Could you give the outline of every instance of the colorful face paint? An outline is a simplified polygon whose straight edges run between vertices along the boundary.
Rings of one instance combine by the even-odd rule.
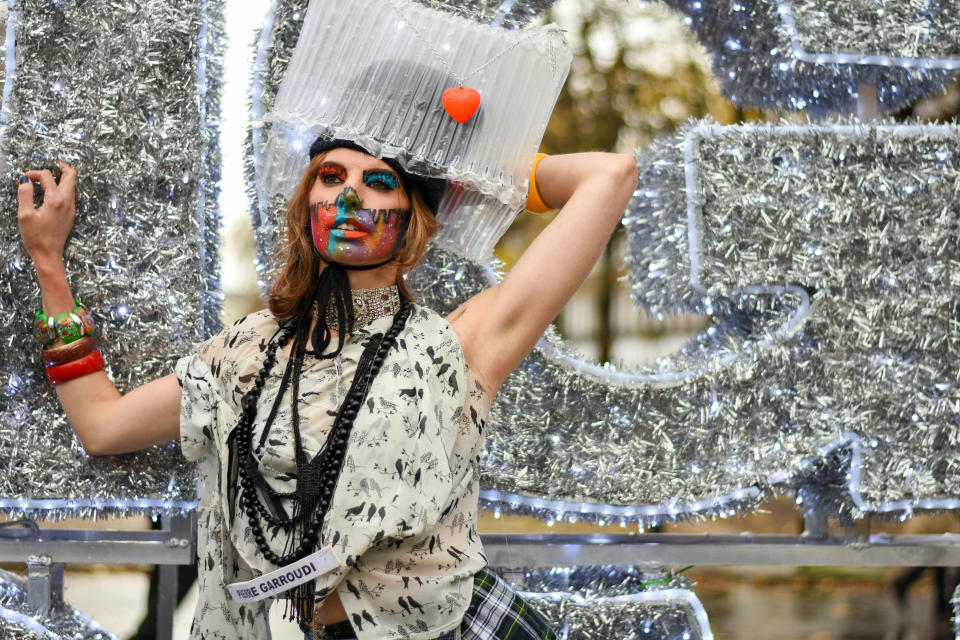
[[[411,210],[396,208],[364,208],[359,195],[352,187],[347,186],[334,202],[320,201],[310,205],[311,226],[314,243],[322,258],[349,266],[353,264],[361,266],[387,261],[397,253],[407,230]],[[397,188],[389,186],[389,178],[393,179],[395,185],[396,178],[391,172],[372,171],[364,173],[364,183],[375,189],[381,188],[373,184],[384,184],[385,191]]]
[[[398,184],[396,175],[392,171],[380,170],[366,171],[363,176],[365,185],[379,190],[388,191],[396,190]]]
[[[346,171],[343,166],[335,163],[327,163],[320,166],[318,173],[318,178],[320,182],[326,185],[341,184],[346,180]]]

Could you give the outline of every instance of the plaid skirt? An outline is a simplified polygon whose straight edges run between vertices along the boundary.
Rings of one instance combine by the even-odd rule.
[[[435,640],[556,640],[556,636],[539,614],[516,593],[513,588],[486,568],[475,574],[473,595],[460,627],[439,636]],[[336,624],[320,627],[315,635],[312,630],[306,631],[305,640],[348,640],[356,638],[350,623],[344,621]]]

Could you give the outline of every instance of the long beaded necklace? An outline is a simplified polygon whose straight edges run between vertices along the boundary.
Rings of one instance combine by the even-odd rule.
[[[230,499],[236,513],[238,505],[244,509],[258,550],[266,560],[277,566],[284,566],[301,559],[313,552],[343,466],[346,450],[353,424],[371,383],[378,373],[412,310],[411,302],[400,298],[399,308],[387,333],[369,336],[349,390],[335,417],[334,423],[320,451],[309,462],[301,443],[297,405],[299,382],[305,351],[306,331],[298,331],[305,324],[302,318],[281,328],[267,346],[263,364],[249,389],[241,399],[242,414],[230,437],[230,473],[232,478],[239,476],[239,505],[236,504],[236,481]],[[253,452],[254,424],[257,404],[268,374],[275,364],[277,351],[288,343],[296,335],[294,346],[272,409],[265,425],[261,444],[265,439],[287,386],[291,386],[294,400],[292,417],[297,471],[295,490],[291,492],[278,492],[271,487],[261,473]],[[295,616],[299,622],[311,622],[314,590],[313,581],[296,588],[293,596]],[[288,537],[283,554],[278,554],[268,545],[261,521],[277,531],[285,531]],[[287,514],[280,502],[284,497],[293,501],[293,513]]]

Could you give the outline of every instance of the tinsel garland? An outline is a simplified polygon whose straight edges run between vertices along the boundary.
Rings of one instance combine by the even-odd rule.
[[[217,187],[219,160],[217,131],[223,38],[222,0],[164,0],[50,3],[42,0],[22,0],[12,4],[7,22],[8,50],[16,53],[6,64],[2,148],[7,164],[2,179],[14,186],[24,168],[54,168],[60,158],[78,167],[77,221],[66,251],[66,268],[76,296],[93,312],[108,370],[122,391],[171,372],[174,360],[220,327]],[[0,219],[0,261],[3,265],[0,311],[12,322],[0,371],[4,399],[0,412],[0,512],[40,517],[90,516],[116,513],[177,511],[195,500],[192,466],[184,463],[175,444],[124,457],[88,458],[81,450],[46,379],[30,327],[39,299],[33,267],[20,242],[16,216],[16,191],[4,191],[4,209],[12,213]]]
[[[595,366],[567,348],[552,329],[505,381],[494,402],[488,422],[486,450],[482,460],[481,501],[495,512],[533,515],[548,521],[640,522],[644,527],[693,516],[725,516],[756,507],[764,496],[764,472],[746,460],[736,459],[738,443],[724,432],[710,438],[718,423],[734,419],[727,398],[718,397],[718,374],[709,372],[722,364],[722,354],[759,343],[778,328],[791,309],[787,300],[772,304],[770,300],[752,300],[756,327],[730,325],[709,331],[682,352],[641,369],[623,371],[609,365]],[[433,248],[407,278],[420,302],[447,314],[465,300],[495,283],[499,275],[492,269]]]
[[[960,28],[960,16],[955,3],[950,0],[901,0],[881,2],[874,0],[778,0],[781,14],[787,13],[794,21],[796,29],[795,38],[807,53],[854,53],[898,59],[913,59],[918,66],[931,65],[939,61],[947,62],[952,58],[960,65],[960,41],[956,38]]]
[[[806,110],[818,117],[831,112],[856,113],[859,84],[876,85],[880,111],[887,113],[899,111],[924,96],[940,93],[956,75],[956,71],[926,68],[921,64],[909,68],[887,64],[842,64],[801,60],[794,56],[791,35],[778,11],[778,0],[664,0],[667,4],[684,14],[687,22],[710,53],[715,73],[724,94],[740,106],[776,110]],[[845,29],[845,23],[841,21],[826,33],[817,33],[817,43],[841,41],[852,47],[871,47],[878,41],[889,53],[909,39],[908,24],[886,23],[867,39],[860,29]],[[944,43],[948,39],[956,46],[957,11],[951,9],[936,14],[934,25],[938,41]],[[844,16],[851,16],[850,3],[843,0],[804,0],[804,6],[833,7]],[[897,4],[870,2],[870,10],[861,14],[860,23],[877,23],[871,19],[883,5]]]
[[[738,325],[755,334],[754,313],[743,304],[771,294],[809,296],[809,310],[783,326],[786,333],[754,352],[731,345],[732,368],[707,377],[713,385],[713,404],[720,409],[712,419],[682,422],[691,442],[726,442],[724,458],[745,468],[785,470],[765,477],[771,484],[784,481],[799,459],[819,458],[828,450],[847,450],[843,471],[855,510],[878,512],[960,507],[955,447],[960,437],[960,393],[955,374],[960,338],[957,331],[958,283],[956,234],[958,222],[958,128],[869,126],[854,123],[848,126],[799,127],[791,126],[688,127],[642,156],[640,186],[624,221],[628,231],[627,264],[632,293],[640,306],[657,314],[686,309],[711,316],[718,334]]]
[[[27,604],[26,591],[26,579],[14,574],[0,570],[0,638],[7,640],[117,640],[115,636],[62,601],[53,603],[49,611],[41,613],[35,611]]]
[[[958,585],[953,594],[951,601],[953,614],[952,619],[952,626],[955,640],[960,640],[960,585]]]
[[[541,15],[556,1],[553,0],[415,0],[420,3],[431,7],[445,10],[474,19],[478,22],[496,24],[514,28],[522,28]]]
[[[251,117],[254,123],[248,130],[244,143],[244,170],[247,195],[251,205],[255,261],[261,287],[264,292],[268,289],[267,276],[280,267],[277,262],[280,252],[276,249],[282,246],[286,238],[283,222],[286,202],[282,196],[267,197],[257,188],[255,172],[255,157],[263,145],[265,133],[257,121],[273,109],[275,98],[299,36],[309,0],[286,0],[276,2],[268,14],[267,22],[260,30],[253,44],[255,56],[251,81]]]
[[[958,507],[955,392],[943,363],[955,362],[956,332],[951,335],[955,285],[920,289],[919,300],[900,297],[917,287],[931,261],[949,264],[954,176],[955,138],[877,140],[874,135],[788,137],[771,144],[767,127],[730,129],[730,148],[706,150],[703,163],[719,157],[711,172],[725,171],[723,194],[710,196],[711,214],[727,243],[711,249],[713,270],[740,274],[709,294],[691,288],[681,136],[642,159],[641,185],[627,217],[631,285],[641,305],[655,312],[692,311],[711,316],[712,326],[676,354],[631,372],[589,365],[570,352],[550,333],[506,381],[493,407],[482,474],[483,496],[489,508],[545,518],[635,521],[648,525],[698,515],[726,515],[752,506],[776,488],[797,492],[800,503],[847,520],[870,513],[893,513]],[[446,313],[496,280],[495,271],[434,249],[408,279],[425,304]],[[805,178],[783,193],[757,166],[786,151],[806,159]],[[855,220],[854,210],[879,211],[882,203],[902,234],[886,234],[882,245],[866,251],[853,248],[878,230]],[[833,261],[816,269],[828,282],[810,280],[795,273],[829,249]],[[745,215],[750,201],[794,214],[769,220]],[[812,193],[833,195],[836,212],[807,207]],[[877,262],[884,262],[881,275],[899,283],[895,292],[875,291]],[[756,255],[769,256],[775,240],[782,270],[774,276],[771,264],[758,264]],[[866,200],[855,184],[869,193],[871,167],[881,203]],[[901,254],[900,240],[926,248],[923,256]],[[910,195],[902,201],[899,218],[889,193]],[[932,214],[920,219],[912,210],[926,201]],[[848,173],[835,171],[837,162],[854,165]],[[909,186],[910,177],[929,184],[923,189]],[[890,167],[892,157],[914,168]],[[766,193],[750,187],[769,183]],[[810,295],[805,285],[823,288]]]
[[[551,625],[560,637],[568,640],[605,639],[630,640],[711,640],[713,636],[705,610],[693,591],[689,580],[660,569],[632,567],[584,567],[498,571]]]

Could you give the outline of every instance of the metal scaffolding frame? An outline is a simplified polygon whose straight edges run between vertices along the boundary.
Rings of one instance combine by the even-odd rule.
[[[47,611],[54,605],[63,602],[64,569],[67,564],[159,564],[157,640],[173,640],[173,614],[176,607],[177,577],[177,565],[193,563],[196,549],[196,512],[182,515],[164,516],[160,530],[103,530],[39,528],[36,534],[0,539],[0,562],[26,563],[27,569],[27,604],[31,610],[40,613]]]
[[[894,535],[870,533],[870,519],[860,521],[848,530],[832,531],[822,526],[824,518],[807,518],[807,531],[800,535],[742,534],[728,535],[664,533],[612,534],[491,534],[482,535],[486,555],[491,566],[510,569],[524,567],[571,567],[581,565],[598,565],[662,567],[673,565],[859,566],[863,567],[960,566],[960,534]],[[175,566],[194,562],[196,513],[164,518],[162,530],[146,531],[40,529],[36,536],[0,540],[0,562],[26,562],[28,569],[28,598],[31,608],[41,612],[62,599],[64,565],[69,564],[159,564],[158,639],[172,640],[177,575]]]

